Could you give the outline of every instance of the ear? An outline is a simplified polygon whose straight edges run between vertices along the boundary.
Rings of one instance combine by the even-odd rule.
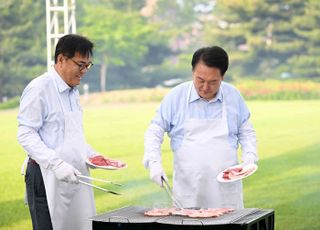
[[[57,63],[62,63],[65,59],[66,58],[62,55],[64,54],[59,54],[57,58]]]

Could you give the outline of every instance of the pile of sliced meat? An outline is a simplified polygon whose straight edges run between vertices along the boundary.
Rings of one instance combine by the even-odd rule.
[[[121,168],[126,166],[126,164],[120,161],[107,158],[101,155],[96,155],[90,158],[89,157],[89,161],[93,164],[99,166],[109,166],[117,168]]]
[[[223,179],[228,180],[232,180],[241,178],[248,175],[254,170],[255,170],[255,166],[253,164],[249,164],[242,167],[238,167],[230,168],[224,171],[222,177]]]
[[[228,208],[218,208],[198,209],[190,209],[168,208],[164,208],[160,209],[154,208],[156,209],[152,209],[145,212],[144,215],[148,216],[157,217],[173,215],[183,216],[195,218],[208,218],[217,217],[230,212],[235,210],[234,209]]]

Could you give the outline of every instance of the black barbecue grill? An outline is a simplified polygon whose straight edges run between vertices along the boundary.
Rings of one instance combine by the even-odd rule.
[[[150,217],[144,215],[144,212],[150,209],[150,208],[135,206],[130,206],[92,217],[91,219],[93,223],[93,230],[100,230],[104,229],[113,230],[145,230],[149,229],[156,230],[160,229],[163,230],[179,229],[183,230],[188,229],[196,229],[229,230],[229,229],[236,230],[274,230],[274,210],[267,210],[255,208],[239,209],[215,218],[193,218],[181,216]]]

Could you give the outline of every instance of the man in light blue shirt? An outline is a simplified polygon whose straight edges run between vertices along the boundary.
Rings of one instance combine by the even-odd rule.
[[[237,150],[240,143],[242,150],[242,157],[243,165],[254,163],[258,160],[257,156],[255,131],[249,121],[250,113],[238,90],[230,84],[222,81],[228,68],[229,61],[227,53],[221,48],[216,46],[201,48],[195,52],[192,59],[193,80],[179,85],[172,89],[164,98],[145,134],[145,152],[143,161],[146,168],[150,169],[150,178],[161,186],[164,179],[168,180],[162,166],[161,149],[164,133],[167,132],[170,139],[171,148],[174,153],[173,191],[176,199],[185,207],[228,207],[239,208],[243,207],[242,190],[241,182],[232,182],[232,186],[219,183],[215,180],[219,172],[228,167],[238,164]]]
[[[34,229],[58,230],[69,229],[91,229],[92,225],[89,218],[96,214],[92,188],[79,183],[78,176],[90,176],[86,160],[97,153],[87,144],[84,136],[82,118],[82,110],[80,106],[77,86],[92,64],[92,55],[93,43],[86,38],[79,35],[69,34],[59,39],[55,52],[55,64],[49,71],[31,81],[25,89],[21,97],[18,119],[18,141],[27,153],[29,158],[25,178],[28,203]]]

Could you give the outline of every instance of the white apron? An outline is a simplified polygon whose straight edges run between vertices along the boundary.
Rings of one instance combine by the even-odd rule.
[[[216,179],[219,172],[228,167],[238,163],[237,150],[231,147],[228,141],[228,133],[227,114],[225,100],[223,98],[222,107],[222,119],[192,119],[187,117],[184,126],[184,138],[180,148],[174,153],[174,158],[173,192],[176,199],[185,207],[217,208],[222,207],[228,207],[238,209],[243,208],[242,182],[240,181],[229,183],[219,183]],[[190,96],[192,84],[191,82],[188,93],[187,104]]]
[[[91,187],[81,184],[74,184],[58,181],[55,176],[52,170],[48,170],[40,166],[43,177],[52,224],[54,230],[85,230],[92,229],[92,222],[88,219],[96,214],[93,191]],[[52,79],[56,88],[60,104],[64,114],[65,123],[64,138],[64,143],[56,149],[55,149],[61,159],[72,165],[84,175],[89,176],[89,171],[85,162],[87,157],[86,152],[86,143],[82,126],[82,111],[67,111],[64,107],[55,81],[52,77]]]

